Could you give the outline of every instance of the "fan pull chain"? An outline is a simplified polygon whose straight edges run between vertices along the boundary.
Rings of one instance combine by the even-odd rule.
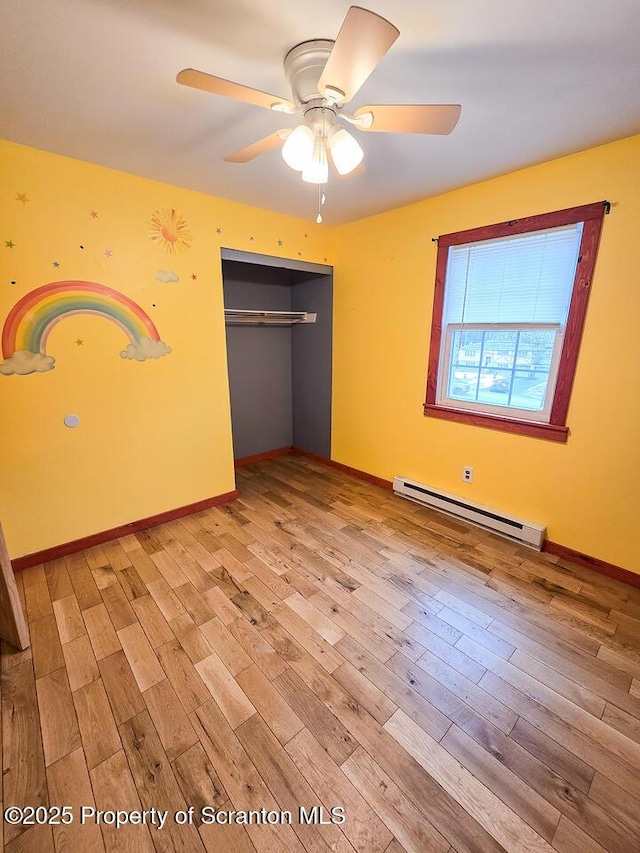
[[[323,218],[321,212],[321,208],[324,204],[326,200],[326,195],[324,189],[324,185],[318,184],[318,210],[316,220],[316,224],[322,224]]]

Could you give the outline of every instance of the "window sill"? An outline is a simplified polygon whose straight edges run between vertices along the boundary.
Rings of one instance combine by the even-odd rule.
[[[511,433],[563,443],[567,442],[569,432],[568,427],[548,424],[474,412],[424,403],[424,416],[432,417]]]

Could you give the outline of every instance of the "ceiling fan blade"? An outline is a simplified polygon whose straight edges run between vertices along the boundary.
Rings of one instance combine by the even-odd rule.
[[[318,87],[321,94],[328,96],[335,90],[344,94],[343,101],[349,101],[361,87],[395,41],[399,35],[399,30],[384,18],[372,12],[357,6],[351,6],[348,11],[337,37],[333,48],[319,81]],[[327,87],[331,90],[328,94]]]
[[[399,133],[432,134],[450,134],[458,122],[461,111],[461,105],[383,105],[363,106],[354,113],[354,119],[363,118],[368,112],[374,117],[369,127],[363,123],[358,125],[359,129],[365,131]]]
[[[268,109],[276,109],[286,112],[293,112],[295,108],[294,104],[286,99],[202,72],[192,69],[184,69],[177,74],[176,81],[180,84],[255,105]]]
[[[291,129],[283,129],[276,132],[232,153],[224,158],[225,162],[240,163],[244,163],[249,161],[282,145],[291,131]]]

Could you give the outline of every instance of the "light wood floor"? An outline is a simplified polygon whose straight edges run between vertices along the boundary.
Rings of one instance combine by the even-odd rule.
[[[246,851],[498,853],[636,853],[640,848],[640,591],[485,534],[299,457],[288,456],[238,471],[239,501],[23,572],[18,579],[30,625],[32,648],[23,653],[2,650],[3,805],[72,805],[73,824],[22,828],[4,824],[4,851]],[[292,811],[293,825],[177,826],[170,816],[164,828],[79,825],[80,805],[106,810],[176,810],[207,805],[226,810],[267,809]],[[344,806],[345,824],[297,825],[298,806]]]

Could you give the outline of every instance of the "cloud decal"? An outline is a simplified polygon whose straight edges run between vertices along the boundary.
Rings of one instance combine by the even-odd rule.
[[[49,371],[55,368],[55,359],[40,352],[33,352],[29,350],[16,350],[13,354],[4,360],[0,367],[0,374],[7,375],[27,375],[33,373],[40,373]]]
[[[171,353],[171,347],[162,341],[156,341],[146,337],[141,337],[137,342],[129,344],[126,349],[120,352],[120,356],[124,359],[129,359],[136,360],[141,362],[151,358],[155,359],[160,358]]]
[[[165,283],[175,283],[179,281],[179,277],[174,271],[170,270],[158,270],[156,273],[155,278],[157,281]]]

